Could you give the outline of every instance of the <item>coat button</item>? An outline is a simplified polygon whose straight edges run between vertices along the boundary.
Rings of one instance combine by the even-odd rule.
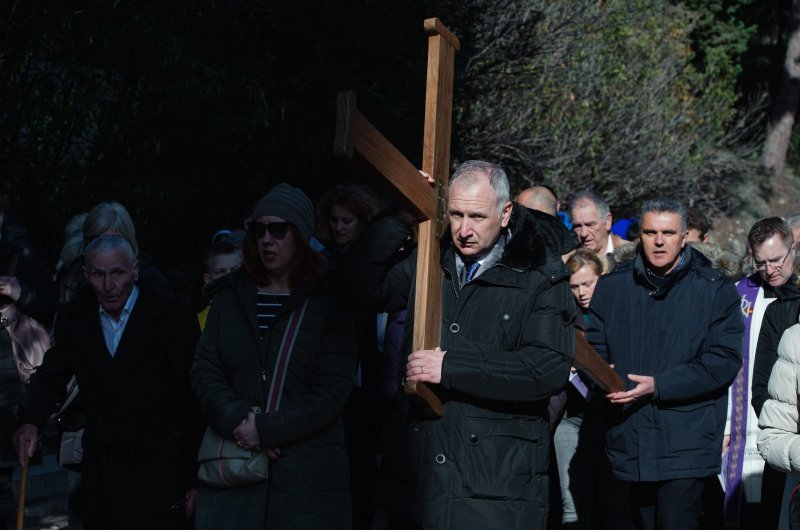
[[[477,443],[478,441],[478,436],[474,434],[470,435],[469,439],[471,443]]]
[[[449,328],[451,333],[455,334],[459,333],[460,329],[460,327],[458,323],[452,323]]]
[[[505,313],[502,317],[503,322],[510,322],[511,318],[510,314]]]
[[[435,460],[437,464],[444,464],[446,461],[446,457],[442,454],[438,454],[435,456]]]

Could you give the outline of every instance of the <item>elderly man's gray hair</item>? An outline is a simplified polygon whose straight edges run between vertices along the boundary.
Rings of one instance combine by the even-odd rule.
[[[477,176],[481,174],[487,175],[489,179],[490,185],[496,197],[498,208],[501,212],[504,205],[510,201],[510,186],[507,175],[503,168],[499,165],[481,160],[469,160],[459,165],[454,172],[450,180],[451,187],[456,181],[460,181],[465,184],[470,185],[477,183]]]
[[[588,202],[592,203],[595,207],[599,218],[605,218],[610,212],[610,208],[607,202],[596,192],[590,189],[586,189],[577,192],[571,197],[570,204],[571,209],[574,209],[579,203]]]
[[[640,224],[646,213],[671,213],[679,215],[681,224],[681,232],[685,232],[687,229],[687,220],[685,207],[682,203],[676,200],[668,198],[656,198],[645,201],[642,205],[640,212]]]
[[[102,253],[122,251],[132,264],[137,260],[130,242],[125,238],[119,235],[103,235],[92,240],[85,248],[85,263],[87,267],[91,264],[89,262],[91,254]]]

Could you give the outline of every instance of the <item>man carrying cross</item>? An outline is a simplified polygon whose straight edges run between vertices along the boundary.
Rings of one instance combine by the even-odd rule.
[[[407,353],[406,378],[426,383],[443,402],[443,417],[432,419],[398,393],[395,423],[389,419],[380,496],[390,517],[390,528],[545,528],[548,503],[548,478],[549,431],[547,413],[548,398],[561,389],[567,380],[574,349],[573,322],[576,314],[561,256],[574,246],[571,236],[557,219],[549,220],[511,202],[508,178],[500,166],[482,161],[467,161],[457,168],[450,181],[446,211],[451,233],[441,239],[443,280],[441,300],[442,327],[439,348],[411,352],[416,254],[392,266],[390,257],[407,240],[412,228],[408,214],[381,216],[369,226],[340,262],[340,271],[348,271],[340,285],[347,296],[381,310],[408,309],[405,345]]]

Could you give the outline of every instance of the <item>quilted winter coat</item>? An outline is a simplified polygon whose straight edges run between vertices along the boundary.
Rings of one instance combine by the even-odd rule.
[[[397,395],[395,415],[388,422],[379,496],[384,508],[394,515],[409,518],[426,528],[545,528],[548,503],[549,430],[547,412],[547,399],[565,385],[573,358],[575,306],[567,281],[569,274],[559,256],[574,248],[574,241],[557,219],[515,205],[509,225],[509,238],[500,260],[460,288],[456,270],[456,256],[448,233],[443,237],[441,266],[443,270],[441,348],[445,352],[440,385],[430,385],[445,405],[443,418],[428,419],[401,393]],[[361,236],[349,253],[357,263],[347,262],[346,255],[340,265],[355,275],[341,285],[362,304],[368,299],[378,310],[408,309],[405,343],[406,356],[411,350],[416,253],[388,270],[387,261],[407,237],[411,228],[398,216],[379,217]]]
[[[218,433],[231,433],[254,405],[265,411],[266,396],[281,342],[293,309],[308,297],[309,301],[289,364],[280,407],[271,415],[257,414],[256,423],[263,447],[279,447],[281,457],[271,462],[269,479],[256,484],[226,489],[217,489],[201,486],[198,499],[197,528],[213,530],[310,529],[346,529],[351,527],[348,465],[340,414],[351,387],[355,370],[355,338],[351,314],[338,309],[324,291],[299,288],[294,290],[265,335],[261,336],[256,319],[256,285],[243,268],[220,280],[196,354],[192,372],[193,386],[206,420]]]

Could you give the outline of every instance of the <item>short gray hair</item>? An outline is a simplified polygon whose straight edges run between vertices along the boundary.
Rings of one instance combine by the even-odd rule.
[[[498,209],[502,211],[503,206],[510,201],[510,186],[506,172],[500,165],[480,160],[469,160],[459,165],[455,170],[450,180],[451,187],[456,181],[461,180],[466,184],[470,185],[475,183],[477,174],[484,174],[488,176],[490,185],[496,197]]]
[[[585,202],[589,202],[594,205],[598,213],[598,217],[603,218],[610,214],[610,208],[607,202],[596,192],[590,189],[585,189],[575,193],[571,198],[570,203],[570,214],[578,203]]]
[[[85,265],[89,267],[90,255],[97,253],[101,253],[122,251],[129,260],[132,265],[136,263],[136,258],[131,243],[124,237],[120,235],[103,235],[92,240],[85,248]]]
[[[640,231],[642,221],[646,213],[671,213],[679,215],[681,224],[681,232],[687,231],[687,221],[686,210],[684,206],[681,202],[674,199],[666,198],[655,198],[646,201],[642,204],[640,212]]]

